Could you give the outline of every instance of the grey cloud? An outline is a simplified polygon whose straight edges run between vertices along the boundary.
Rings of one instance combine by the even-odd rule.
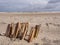
[[[49,1],[49,3],[55,3],[60,2],[60,0],[53,0]]]
[[[17,11],[18,12],[18,11],[60,11],[60,0],[43,0],[43,1],[41,0],[42,3],[39,3],[38,1],[40,1],[40,0],[38,0],[38,1],[36,0],[37,2],[35,2],[34,0],[12,0],[12,1],[11,0],[0,0],[0,13],[2,11],[2,12],[5,12],[6,11],[6,12],[16,12]],[[33,2],[32,4],[31,2]],[[45,2],[44,2],[45,1]],[[38,2],[38,3],[37,2]],[[44,4],[43,4],[44,3]]]
[[[38,9],[43,8],[44,8],[48,1],[49,0],[42,0],[44,1],[40,0],[0,0],[0,11],[32,11],[38,10],[35,8],[40,8]],[[40,1],[40,2],[39,3],[39,1]],[[34,10],[34,9],[35,9],[36,10]]]
[[[46,11],[60,11],[60,0],[50,0],[47,5],[44,9],[46,10],[44,11],[48,10]]]

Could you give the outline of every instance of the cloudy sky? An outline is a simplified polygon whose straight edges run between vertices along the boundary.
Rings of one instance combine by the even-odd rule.
[[[41,11],[39,12],[46,11],[60,11],[60,0],[0,0],[0,12],[21,12],[28,11],[26,12],[30,11],[28,12],[33,11],[35,12],[36,11]]]

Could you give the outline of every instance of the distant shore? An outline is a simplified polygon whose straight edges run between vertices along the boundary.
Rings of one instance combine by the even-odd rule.
[[[13,15],[15,16],[18,15],[16,16],[25,15],[31,15],[29,16],[38,15],[59,15],[60,13],[60,12],[0,12],[0,17],[2,15],[7,16],[11,15],[9,16]]]

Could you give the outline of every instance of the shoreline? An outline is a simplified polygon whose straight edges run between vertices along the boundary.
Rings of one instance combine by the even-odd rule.
[[[8,15],[13,16],[21,16],[19,15],[24,16],[25,15],[26,16],[30,16],[28,15],[32,16],[43,15],[51,15],[49,16],[54,15],[59,15],[60,13],[60,12],[0,12],[0,16],[10,16]]]

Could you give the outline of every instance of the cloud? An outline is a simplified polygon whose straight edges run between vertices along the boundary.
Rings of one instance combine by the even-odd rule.
[[[44,9],[46,11],[60,11],[60,0],[50,0],[47,5]]]
[[[47,4],[49,0],[0,0],[0,10],[1,8],[0,12],[1,10],[4,11],[8,11],[6,10],[11,11],[16,11],[20,10],[20,11],[24,10],[25,12],[25,10],[29,11],[33,9],[40,8],[44,8]]]
[[[0,11],[7,11],[12,12],[10,11],[14,12],[13,11],[15,12],[16,11],[60,11],[60,0],[0,0]]]
[[[55,3],[60,2],[60,0],[50,0],[49,3]]]

